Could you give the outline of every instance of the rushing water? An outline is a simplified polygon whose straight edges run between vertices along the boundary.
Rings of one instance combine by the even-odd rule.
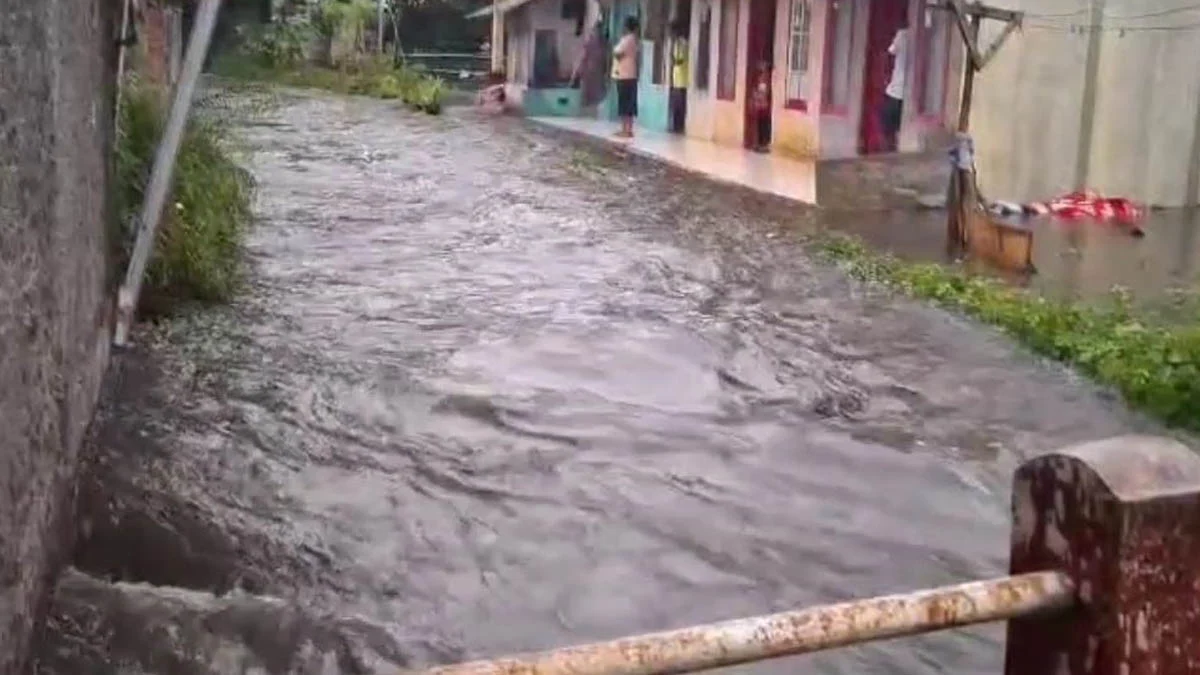
[[[176,322],[155,358],[167,376],[127,393],[107,423],[160,448],[142,482],[174,490],[238,536],[263,538],[319,571],[303,577],[268,569],[263,589],[328,609],[392,622],[413,639],[436,641],[463,658],[545,647],[1002,574],[1006,565],[1009,475],[1021,459],[1077,441],[1148,428],[1120,405],[1059,369],[1036,361],[985,329],[923,306],[865,292],[807,256],[798,233],[810,220],[803,211],[622,158],[581,150],[507,120],[481,120],[462,109],[438,118],[408,115],[383,102],[289,93],[268,122],[243,126],[261,188],[250,292],[237,307],[201,320]],[[757,672],[882,673],[998,673],[1001,633],[993,628],[881,644],[746,668]]]

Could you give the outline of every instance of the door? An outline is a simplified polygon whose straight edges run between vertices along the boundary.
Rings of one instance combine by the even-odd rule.
[[[891,78],[894,60],[888,50],[898,30],[907,26],[908,0],[871,0],[868,4],[868,35],[866,48],[862,115],[859,137],[859,154],[869,154],[894,151],[887,143],[881,121],[881,114],[886,88]]]
[[[669,128],[669,97],[670,75],[669,32],[670,0],[643,0],[641,58],[638,89],[639,107],[638,125],[648,129],[665,133]]]
[[[770,145],[770,130],[766,128],[767,138],[758,139],[759,132],[757,117],[754,112],[752,95],[759,73],[760,64],[766,63],[773,69],[778,65],[775,60],[774,52],[777,0],[749,0],[748,33],[747,31],[744,109],[744,145],[751,148],[757,139],[763,146]]]

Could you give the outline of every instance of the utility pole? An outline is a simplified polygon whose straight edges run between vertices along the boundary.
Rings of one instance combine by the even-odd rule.
[[[949,188],[947,230],[947,250],[953,255],[966,250],[969,218],[980,205],[974,164],[974,149],[969,134],[969,124],[976,74],[987,65],[1010,35],[1022,26],[1023,12],[994,8],[977,1],[969,4],[963,0],[943,0],[930,4],[952,13],[966,50],[957,132],[957,145],[954,151],[954,170]],[[1001,35],[984,52],[980,51],[978,42],[981,25],[984,18],[1006,23]]]
[[[386,0],[377,0],[377,53],[382,55],[384,50],[384,29],[385,7]]]

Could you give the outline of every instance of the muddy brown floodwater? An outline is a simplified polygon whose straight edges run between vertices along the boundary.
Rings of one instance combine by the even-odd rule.
[[[261,188],[248,294],[233,307],[179,320],[145,333],[102,417],[99,436],[108,490],[123,490],[124,508],[84,491],[84,510],[94,508],[78,564],[98,574],[219,591],[236,584],[316,609],[389,623],[415,663],[501,654],[986,577],[1006,569],[1009,475],[1021,459],[1086,439],[1155,428],[1067,372],[1026,355],[992,332],[929,307],[867,292],[806,254],[801,237],[814,218],[800,209],[580,146],[509,120],[483,120],[460,108],[436,118],[410,115],[385,102],[288,92],[266,119],[240,123]],[[739,669],[761,673],[1000,673],[1000,630],[991,628],[885,643]],[[105,529],[104,508],[123,509],[126,524],[143,508],[140,536]]]

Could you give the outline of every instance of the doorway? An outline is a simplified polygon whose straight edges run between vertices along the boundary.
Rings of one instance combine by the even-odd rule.
[[[690,87],[691,68],[690,43],[692,8],[692,0],[676,0],[671,22],[669,46],[670,89],[669,100],[669,132],[676,134],[684,134],[686,129],[688,91]],[[676,58],[680,56],[679,50],[683,50],[682,58],[684,62],[679,66],[674,65]],[[682,27],[682,36],[677,34],[677,27]]]
[[[753,93],[755,84],[758,78],[760,64],[765,63],[773,70],[776,65],[774,55],[777,0],[750,0],[750,11],[748,19],[745,80],[744,123],[744,144],[748,149],[757,146],[764,148],[770,146],[772,131],[769,118],[761,126],[753,104]]]
[[[881,116],[885,99],[885,92],[892,75],[894,58],[888,51],[897,32],[907,25],[908,0],[873,0],[868,3],[868,33],[864,69],[863,103],[858,146],[859,153],[865,155],[896,151],[884,132]],[[911,46],[908,53],[911,58]]]

